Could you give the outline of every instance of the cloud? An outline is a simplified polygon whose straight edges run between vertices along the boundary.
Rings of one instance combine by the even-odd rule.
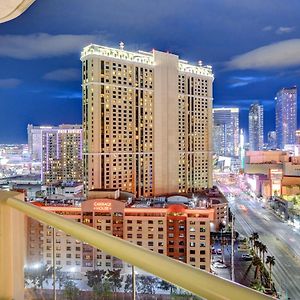
[[[249,85],[250,84],[264,81],[270,79],[270,77],[264,76],[235,76],[230,79],[230,83],[229,87],[231,88],[235,88]]]
[[[43,77],[43,78],[47,80],[60,81],[74,81],[79,80],[81,79],[81,75],[80,70],[73,68],[68,68],[66,69],[58,69],[45,74]]]
[[[79,53],[83,47],[91,43],[104,41],[104,36],[98,35],[76,35],[68,34],[52,35],[44,33],[36,33],[38,34],[22,35],[0,35],[0,56],[18,59],[34,59],[50,57],[54,57],[76,53]]]
[[[262,31],[270,31],[274,28],[273,27],[269,25],[270,26],[264,26],[266,27],[262,28]]]
[[[284,34],[293,32],[295,29],[295,27],[280,27],[276,30],[276,34]]]
[[[61,92],[55,95],[54,94],[54,98],[61,99],[82,99],[82,93],[77,91],[61,91]]]
[[[14,88],[21,84],[22,81],[19,79],[13,78],[10,78],[6,79],[0,79],[0,88]]]
[[[300,65],[300,39],[290,39],[258,48],[243,54],[233,57],[230,61],[226,63],[227,68],[232,69],[269,69],[291,67],[295,66]]]

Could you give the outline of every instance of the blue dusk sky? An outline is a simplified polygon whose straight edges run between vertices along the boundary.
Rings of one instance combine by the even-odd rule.
[[[19,143],[27,141],[26,128],[28,123],[39,125],[56,125],[62,123],[81,123],[81,73],[80,52],[83,46],[93,43],[117,47],[120,41],[124,41],[126,50],[139,50],[149,51],[154,48],[163,51],[169,51],[192,63],[202,60],[204,64],[212,65],[215,74],[214,89],[214,106],[236,106],[241,109],[240,118],[241,127],[248,129],[248,109],[251,103],[258,100],[265,108],[265,133],[275,128],[274,96],[281,87],[300,86],[300,0],[294,0],[164,0],[37,0],[26,13],[14,20],[0,25],[0,98],[1,102],[0,119],[0,143]]]

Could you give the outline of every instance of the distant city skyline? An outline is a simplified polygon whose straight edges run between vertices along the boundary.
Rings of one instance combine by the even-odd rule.
[[[191,0],[188,5],[178,0],[172,1],[172,5],[167,1],[143,3],[134,0],[127,3],[113,0],[100,5],[99,1],[91,0],[87,6],[84,0],[72,0],[72,9],[65,9],[63,19],[61,13],[61,1],[57,0],[36,1],[21,17],[0,25],[0,97],[2,105],[0,117],[0,143],[21,143],[26,141],[26,126],[31,123],[39,125],[58,125],[63,123],[76,124],[81,123],[81,67],[79,59],[81,48],[91,43],[98,43],[117,48],[120,41],[124,41],[125,49],[151,51],[152,47],[158,50],[174,53],[196,65],[200,58],[204,63],[213,66],[215,76],[214,89],[214,107],[230,106],[240,108],[240,128],[248,129],[247,117],[250,104],[257,99],[263,104],[267,117],[275,115],[275,106],[274,97],[279,89],[300,84],[299,69],[299,44],[300,22],[297,12],[300,8],[300,2],[293,0],[291,5],[275,0],[271,4],[267,1],[239,1],[233,0],[215,3],[205,0],[200,2]],[[269,118],[265,126],[265,138],[268,131],[275,130],[275,118]],[[277,18],[278,14],[289,15],[288,19]],[[240,27],[231,21],[239,19]],[[206,12],[199,19],[199,11]],[[297,53],[288,57],[286,53]],[[115,6],[119,8],[117,14]],[[100,8],[102,13],[99,19]]]

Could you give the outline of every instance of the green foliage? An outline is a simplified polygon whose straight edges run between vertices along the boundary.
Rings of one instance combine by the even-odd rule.
[[[79,299],[80,294],[80,290],[79,290],[74,282],[70,280],[69,280],[65,283],[64,287],[65,287],[63,295],[64,295],[64,299],[69,300],[79,300],[80,298]]]
[[[126,276],[124,288],[124,292],[127,293],[132,292],[132,274],[131,276],[130,274]]]
[[[42,265],[42,266],[35,268],[26,268],[24,271],[25,283],[28,285],[33,285],[35,289],[38,288],[43,288],[43,285],[45,281],[47,283],[49,278],[51,278],[52,274],[52,267],[48,267],[47,265]]]
[[[103,279],[104,279],[105,275],[106,272],[102,270],[95,270],[91,271],[87,271],[85,275],[86,276],[88,280],[87,285],[92,288],[97,285],[102,283]]]
[[[113,291],[114,292],[115,292],[122,287],[122,280],[123,282],[121,275],[121,269],[112,269],[114,270],[109,270],[107,271],[105,276],[107,281],[108,281]]]
[[[160,280],[159,283],[159,288],[163,290],[167,290],[165,291],[171,290],[171,294],[172,293],[172,289],[175,288],[173,285],[166,281],[162,280]]]
[[[262,284],[262,283],[257,280],[256,280],[252,282],[250,287],[253,289],[254,289],[263,293],[265,290],[265,288]]]
[[[66,282],[70,280],[70,279],[67,273],[60,270],[63,268],[59,267],[57,268],[56,269],[56,282],[58,283],[59,289],[63,289],[62,288],[65,284]]]
[[[157,279],[156,278],[151,276],[139,275],[140,276],[136,276],[137,282],[137,289],[139,293],[146,294],[154,294],[155,292],[155,287],[157,283]]]

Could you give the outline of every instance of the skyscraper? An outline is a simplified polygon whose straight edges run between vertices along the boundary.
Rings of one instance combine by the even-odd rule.
[[[291,88],[282,88],[277,94],[275,99],[276,103],[276,127],[277,145],[279,149],[284,149],[285,145],[290,144],[295,144],[297,124],[297,90],[296,86]]]
[[[268,134],[268,149],[271,150],[276,150],[277,146],[276,133],[276,131],[269,131]]]
[[[214,152],[220,155],[225,156],[239,156],[239,108],[213,108],[213,116],[214,122],[213,129],[213,138]]]
[[[81,56],[83,72],[83,117],[84,157],[84,179],[86,191],[93,189],[119,189],[131,192],[138,196],[148,196],[168,193],[196,191],[212,185],[212,160],[211,156],[212,144],[211,136],[212,132],[212,88],[213,76],[211,67],[193,66],[182,60],[176,55],[153,50],[152,52],[133,52],[125,51],[123,43],[120,49],[110,48],[97,45],[91,45],[84,48]]]
[[[253,150],[255,151],[262,150],[263,148],[263,141],[264,143],[263,134],[263,106],[258,104],[251,104],[249,111],[249,150]]]
[[[44,184],[52,184],[58,182],[82,182],[82,129],[80,125],[61,125],[57,127],[43,127],[41,130],[41,142],[42,154],[41,179]]]

